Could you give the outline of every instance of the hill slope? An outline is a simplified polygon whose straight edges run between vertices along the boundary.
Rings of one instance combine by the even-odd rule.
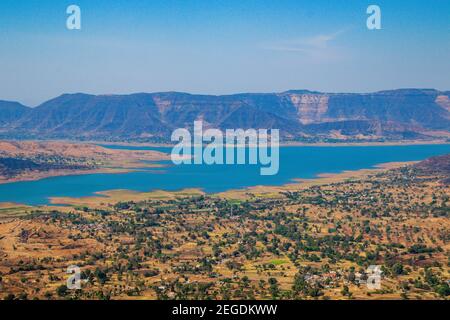
[[[416,164],[415,167],[426,174],[431,175],[435,175],[441,177],[443,183],[449,185],[450,183],[450,154],[438,156],[427,159]]]
[[[31,109],[29,108],[24,106],[19,103],[15,102],[5,101],[0,101],[0,127],[6,125],[8,125],[13,122],[16,121],[26,114]]]

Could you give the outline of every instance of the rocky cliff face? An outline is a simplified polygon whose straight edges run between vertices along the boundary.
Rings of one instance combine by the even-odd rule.
[[[372,140],[429,139],[436,136],[450,138],[450,92],[442,92],[430,89],[404,89],[364,94],[351,94],[323,93],[301,90],[264,94],[242,94],[218,96],[204,95],[195,95],[173,92],[148,94],[144,93],[128,95],[106,95],[66,94],[46,102],[35,108],[27,108],[17,103],[7,102],[0,102],[0,138],[54,138],[147,141],[169,141],[171,132],[176,128],[191,128],[195,120],[203,120],[205,127],[225,129],[232,128],[270,128],[279,129],[284,140],[320,141],[327,140]]]
[[[288,94],[289,99],[297,111],[298,121],[303,124],[315,123],[322,122],[326,120],[325,115],[328,110],[328,106],[329,96],[325,94]]]
[[[437,104],[449,112],[450,112],[450,100],[449,95],[440,95],[438,96],[437,96],[435,101],[436,103]]]

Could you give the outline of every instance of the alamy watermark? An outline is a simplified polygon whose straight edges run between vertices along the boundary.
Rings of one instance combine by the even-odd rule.
[[[81,30],[81,7],[75,4],[71,4],[66,9],[66,14],[70,16],[68,16],[66,22],[66,28],[69,30]],[[381,10],[380,5],[372,4],[367,7],[366,12],[369,15],[366,21],[366,25],[369,30],[381,30]]]
[[[380,30],[381,28],[381,8],[377,5],[369,5],[366,11],[368,15],[369,14],[371,15],[367,18],[366,25],[369,30]]]
[[[171,142],[179,142],[172,150],[171,157],[173,163],[177,165],[185,164],[230,165],[239,164],[261,165],[260,175],[276,175],[279,170],[279,129],[246,129],[227,129],[224,134],[220,129],[208,129],[203,131],[203,121],[194,121],[193,136],[188,129],[182,128],[177,129],[171,134]],[[205,147],[204,142],[207,143]]]
[[[72,265],[67,268],[66,273],[71,275],[67,279],[66,285],[69,290],[80,290],[81,288],[81,268],[75,265]]]
[[[79,6],[77,5],[71,5],[67,7],[66,12],[69,15],[66,21],[66,26],[68,30],[81,30],[81,10]]]

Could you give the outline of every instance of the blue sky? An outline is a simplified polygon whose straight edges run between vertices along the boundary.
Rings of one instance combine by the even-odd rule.
[[[194,93],[223,94],[243,92],[270,92],[294,89],[305,89],[333,92],[363,92],[406,87],[422,87],[450,90],[450,0],[409,1],[321,0],[310,1],[272,0],[202,0],[148,0],[94,0],[1,0],[0,5],[0,99],[13,100],[33,106],[62,93],[79,92],[99,94],[168,91],[182,91]],[[366,27],[366,8],[371,4],[378,4],[382,11],[382,30],[369,31]],[[67,30],[65,25],[67,17],[66,8],[72,4],[80,5],[82,17],[82,30]]]

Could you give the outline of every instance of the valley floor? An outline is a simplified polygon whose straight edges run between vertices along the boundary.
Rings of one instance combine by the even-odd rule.
[[[262,187],[214,195],[206,195],[197,190],[140,194],[119,192],[108,194],[109,198],[86,198],[62,207],[29,207],[4,204],[0,209],[0,294],[6,299],[294,299],[447,299],[450,294],[449,282],[450,198],[450,155],[413,165],[397,165],[391,169],[360,171],[271,189]],[[72,265],[80,266],[82,282],[81,290],[68,290],[66,269]],[[381,272],[381,287],[377,289],[366,285],[371,266],[379,266]]]

